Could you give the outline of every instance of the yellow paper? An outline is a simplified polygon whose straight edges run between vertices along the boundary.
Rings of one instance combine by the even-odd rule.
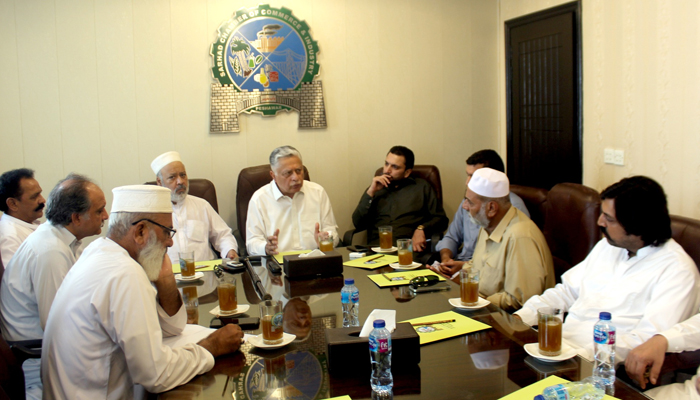
[[[411,279],[420,276],[427,276],[432,275],[438,277],[440,281],[445,281],[445,278],[428,269],[420,269],[418,270],[402,271],[372,275],[368,275],[369,278],[380,287],[386,287],[408,285]]]
[[[455,322],[450,322],[420,326],[413,326],[419,336],[421,345],[490,328],[492,328],[488,325],[452,311],[425,316],[404,321],[412,324],[432,322],[436,321],[455,320]]]
[[[283,257],[286,255],[292,255],[308,253],[312,251],[313,250],[301,250],[297,251],[291,251],[283,252],[279,253],[274,256],[278,263],[281,265],[283,264]]]
[[[372,255],[348,261],[342,264],[347,266],[373,270],[374,269],[398,262],[398,256],[390,255],[378,255],[374,254]],[[368,264],[364,263],[369,260],[373,260]]]
[[[213,271],[215,265],[221,265],[222,259],[217,260],[201,261],[195,262],[195,267],[196,271]],[[172,265],[173,273],[180,273],[181,271],[179,262]]]
[[[542,393],[545,388],[558,384],[566,383],[570,381],[557,376],[552,375],[544,379],[539,381],[503,397],[498,400],[510,400],[531,399]],[[606,394],[602,400],[620,400],[617,398]]]
[[[343,396],[341,396],[328,399],[330,400],[351,400],[351,397],[349,395],[345,395]]]

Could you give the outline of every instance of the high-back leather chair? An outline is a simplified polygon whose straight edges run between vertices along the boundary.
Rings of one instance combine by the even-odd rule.
[[[679,243],[695,262],[700,270],[700,221],[695,219],[675,215],[671,215],[671,220],[672,236],[675,241]]]
[[[237,233],[242,240],[238,247],[245,248],[246,234],[246,223],[249,203],[252,196],[258,189],[272,181],[271,173],[271,168],[269,164],[265,164],[257,166],[245,168],[240,171],[238,178],[236,196],[236,210],[238,229]],[[304,179],[310,181],[308,169],[304,165]]]
[[[189,194],[203,199],[207,200],[215,211],[218,213],[218,204],[215,187],[213,183],[207,179],[188,179],[189,187]],[[156,181],[149,181],[144,184],[151,185],[156,185]]]
[[[601,233],[597,223],[601,211],[601,202],[599,193],[595,190],[580,184],[568,183],[561,183],[556,185],[549,191],[545,205],[545,219],[543,232],[553,257],[556,281],[561,283],[561,275],[583,260],[601,238]]]
[[[527,207],[531,220],[539,227],[541,231],[544,231],[544,225],[546,209],[545,205],[547,200],[548,190],[540,188],[517,185],[510,185],[510,190],[521,198]]]
[[[16,359],[8,344],[0,334],[0,400],[5,399],[25,399],[25,385],[24,374],[21,366],[21,362]]]

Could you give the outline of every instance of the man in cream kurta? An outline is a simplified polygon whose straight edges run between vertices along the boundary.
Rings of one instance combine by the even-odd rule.
[[[22,168],[5,172],[0,177],[0,211],[4,212],[0,220],[0,258],[4,266],[8,265],[13,255],[30,234],[36,230],[39,225],[38,219],[43,215],[43,209],[45,205],[45,199],[41,194],[42,190],[39,184],[34,178],[34,173],[31,169]]]
[[[65,278],[55,298],[46,327],[42,351],[42,378],[44,385],[44,399],[120,399],[133,398],[133,385],[140,384],[150,392],[161,392],[182,384],[213,367],[215,356],[238,350],[243,333],[237,325],[227,325],[196,344],[192,343],[173,349],[163,344],[163,336],[177,335],[185,327],[186,315],[165,249],[172,241],[170,190],[161,187],[139,185],[115,188],[108,237],[99,239],[90,244]]]
[[[304,180],[304,172],[301,155],[296,149],[290,146],[283,146],[275,149],[270,156],[272,182],[258,189],[253,195],[249,203],[246,225],[246,245],[249,253],[253,255],[275,254],[286,251],[318,248],[319,232],[328,232],[334,238],[334,246],[339,243],[336,223],[329,198],[324,189],[316,183]]]
[[[519,309],[526,300],[553,286],[555,281],[552,257],[545,239],[537,226],[521,211],[511,205],[509,195],[509,182],[505,173],[489,168],[482,168],[475,171],[469,182],[464,204],[470,216],[481,228],[472,260],[464,265],[465,269],[471,267],[480,272],[479,292],[491,302],[509,312]]]
[[[178,152],[172,151],[161,154],[152,161],[151,167],[157,178],[156,183],[171,190],[171,199],[173,206],[173,226],[178,232],[173,238],[173,244],[168,250],[169,257],[174,261],[180,260],[177,252],[194,251],[195,261],[209,260],[221,257],[233,258],[237,257],[238,245],[231,230],[225,222],[206,200],[193,196],[188,195],[189,183],[185,167]],[[215,254],[212,250],[212,245],[220,254]]]
[[[70,174],[50,192],[46,213],[48,222],[40,226],[21,246],[8,265],[0,283],[0,329],[4,338],[11,341],[42,339],[49,312],[56,294],[64,278],[79,256],[82,239],[89,236],[100,234],[103,221],[107,219],[106,202],[102,190],[87,178],[79,175]],[[23,363],[26,392],[29,398],[41,398],[40,359],[29,359]]]

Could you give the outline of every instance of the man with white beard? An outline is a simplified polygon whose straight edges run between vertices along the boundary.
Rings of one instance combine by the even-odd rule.
[[[238,245],[230,229],[226,223],[207,201],[198,197],[188,195],[189,185],[186,170],[178,152],[172,151],[161,154],[151,162],[151,167],[156,176],[156,184],[170,189],[173,212],[172,220],[174,229],[179,232],[173,238],[173,244],[168,250],[168,254],[172,260],[179,260],[178,252],[195,251],[195,261],[210,260],[220,257],[212,252],[211,245],[220,253],[221,257],[232,258],[237,257]]]
[[[469,181],[463,204],[474,224],[481,227],[472,260],[464,264],[464,268],[473,268],[480,272],[479,292],[488,300],[506,311],[511,312],[518,310],[531,296],[538,295],[555,284],[552,256],[545,239],[538,227],[521,211],[512,206],[509,197],[509,181],[505,173],[489,168],[477,169]]]
[[[238,350],[243,335],[238,325],[227,325],[199,342],[173,348],[163,345],[163,337],[180,334],[186,325],[186,311],[176,285],[166,248],[172,244],[172,230],[170,190],[156,186],[136,185],[115,188],[107,236],[91,243],[67,275],[57,293],[47,321],[42,348],[42,380],[44,384],[44,399],[78,399],[133,398],[133,386],[138,383],[151,392],[162,392],[187,382],[197,375],[209,371],[214,365],[214,357]]]

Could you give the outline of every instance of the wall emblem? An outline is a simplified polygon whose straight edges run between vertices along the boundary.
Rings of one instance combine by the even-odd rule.
[[[259,113],[265,116],[272,116],[282,111],[299,111],[299,128],[326,128],[326,120],[321,81],[315,79],[319,70],[317,42],[312,39],[306,22],[298,20],[287,7],[275,8],[265,4],[257,7],[240,9],[218,28],[218,39],[209,47],[213,61],[212,73],[216,82],[212,83],[210,132],[239,132],[238,115],[242,113]]]

